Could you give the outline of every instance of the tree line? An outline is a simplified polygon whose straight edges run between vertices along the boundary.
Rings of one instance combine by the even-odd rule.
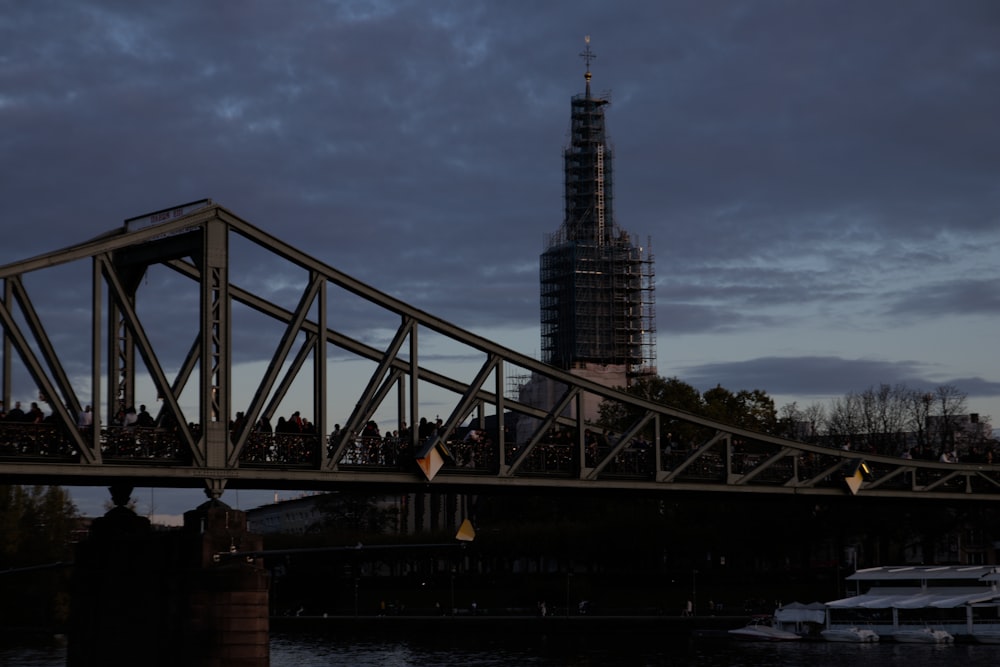
[[[967,415],[967,395],[952,385],[942,385],[931,391],[910,388],[903,384],[882,384],[832,400],[828,405],[818,402],[803,406],[793,402],[778,408],[766,391],[760,389],[732,391],[719,385],[703,392],[675,377],[650,376],[638,379],[625,392],[648,401],[665,405],[702,417],[760,433],[802,441],[896,455],[909,451],[950,451],[961,445],[967,451],[981,451],[994,444],[992,434],[984,427],[989,421],[989,416]],[[612,432],[623,432],[641,415],[638,408],[606,400],[600,407],[597,426]],[[694,425],[664,420],[660,434],[661,442],[697,441],[701,429]]]

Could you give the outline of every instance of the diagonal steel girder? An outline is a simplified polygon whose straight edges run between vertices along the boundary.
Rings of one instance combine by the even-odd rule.
[[[376,362],[383,368],[386,363],[396,371],[409,374],[411,381],[411,397],[416,395],[415,387],[417,377],[443,388],[458,393],[465,393],[470,385],[415,365],[418,358],[412,351],[410,360],[398,358],[398,347],[393,344],[386,350],[376,348],[336,331],[327,329],[324,340],[350,352]],[[230,293],[233,299],[279,321],[287,323],[295,318],[295,313],[251,293],[235,285],[230,285]],[[529,416],[544,420],[551,412],[508,399],[502,404]],[[197,268],[187,262],[176,260],[168,263],[169,267],[192,279],[198,279],[199,275]],[[480,388],[475,395],[476,400],[496,404],[502,396],[499,387],[493,392]],[[578,421],[569,417],[557,416],[554,423],[576,428]],[[301,324],[302,330],[310,334],[319,334],[319,327],[309,320]],[[412,343],[416,336],[415,319],[409,318],[406,331]],[[335,462],[346,446],[346,440],[342,440],[340,448],[335,445],[331,458]],[[369,401],[367,415],[371,415],[378,404]],[[297,369],[302,360],[301,356],[288,374]],[[616,390],[601,388],[611,396]],[[375,370],[375,376],[380,376],[380,370]],[[351,431],[344,428],[345,435]],[[375,384],[381,379],[376,377]],[[398,338],[401,343],[405,338]]]
[[[350,434],[356,433],[364,422],[371,418],[378,406],[375,400],[376,396],[384,396],[385,391],[380,390],[380,385],[387,390],[390,383],[383,381],[393,362],[397,360],[397,356],[408,336],[414,336],[414,320],[405,318],[398,328],[391,342],[379,361],[378,367],[371,375],[365,388],[362,392],[353,411],[347,421],[340,440],[333,444],[333,449],[325,464],[328,469],[335,469],[348,444]]]
[[[443,429],[434,436],[431,441],[424,446],[428,450],[441,444],[445,444],[458,426],[470,414],[477,399],[477,393],[502,361],[492,354],[482,365],[479,371],[451,413],[443,424]]]
[[[617,445],[612,448],[593,469],[588,472],[587,479],[596,479],[600,474],[609,464],[616,457],[627,447],[632,439],[651,421],[656,419],[656,415],[651,413],[647,413],[638,420],[626,431],[622,434]],[[656,447],[656,451],[659,452],[659,447]]]
[[[51,380],[31,348],[26,337],[15,320],[6,299],[0,305],[0,315],[5,331],[5,340],[9,340],[17,350],[37,385],[47,397],[64,396],[71,405],[76,405],[76,412],[79,413],[79,402],[71,388],[64,372],[19,279],[15,277],[6,279],[10,282],[11,291],[18,302],[45,360],[56,376],[56,381]],[[91,443],[85,441],[82,434],[76,429],[67,429],[80,452],[85,463],[100,463],[100,450]],[[51,401],[50,404],[65,424],[76,424],[76,419],[61,401]]]
[[[500,469],[495,475],[466,477],[458,470],[434,478],[441,487],[510,482],[590,488],[610,483],[606,473],[632,436],[664,419],[678,420],[712,432],[685,459],[669,469],[660,465],[658,446],[652,479],[628,481],[633,488],[692,488],[691,475],[722,460],[719,485],[730,490],[832,493],[819,487],[824,479],[836,475],[845,462],[858,456],[737,428],[621,393],[545,365],[454,326],[342,274],[239,219],[221,207],[215,206],[164,224],[131,231],[110,233],[73,247],[0,268],[0,279],[4,279],[4,393],[9,394],[8,344],[29,352],[25,361],[41,390],[62,397],[72,407],[54,350],[32,359],[32,343],[12,312],[16,282],[23,274],[77,259],[91,258],[102,269],[115,308],[121,308],[126,326],[166,402],[177,413],[176,399],[196,366],[202,364],[202,397],[215,399],[205,414],[219,419],[218,433],[226,447],[230,446],[224,425],[229,411],[228,307],[236,300],[285,323],[287,332],[305,333],[306,340],[280,383],[273,375],[266,383],[275,395],[264,407],[256,400],[254,412],[274,410],[275,402],[311,354],[321,367],[325,346],[330,343],[379,365],[362,397],[364,406],[354,413],[361,418],[372,413],[397,383],[402,407],[405,377],[409,377],[410,414],[416,414],[418,379],[457,393],[460,398],[448,418],[445,430],[453,429],[476,405],[493,404],[500,419],[505,410],[536,418],[541,424],[508,464],[502,434],[499,446]],[[157,261],[203,284],[202,312],[211,326],[204,324],[172,385],[167,381],[131,304],[129,285],[123,278],[115,284],[112,253],[136,246],[135,264]],[[244,484],[317,483],[379,479],[388,484],[417,483],[402,473],[368,473],[336,468],[337,456],[330,456],[314,469],[289,470],[239,469],[242,442],[236,441],[221,460],[213,462],[208,454],[219,451],[189,437],[195,467],[150,469],[121,464],[104,466],[94,443],[80,447],[85,466],[37,466],[38,474],[99,475],[171,480],[186,484],[195,476],[212,480],[207,486],[220,492],[228,476]],[[531,451],[543,445],[544,432],[554,423],[577,429],[577,456],[583,461],[583,420],[561,414],[574,400],[579,405],[584,393],[629,405],[640,413],[635,423],[613,443],[594,468],[580,471],[580,476],[553,480],[519,477]],[[317,291],[318,315],[312,320],[301,307],[291,312],[228,283],[228,246],[223,237],[231,231],[306,270]],[[895,461],[889,457],[870,456],[869,461],[878,464],[882,476],[865,483],[861,490],[876,494],[898,494],[887,483],[909,473],[911,494],[962,498],[980,493],[999,495],[1000,479],[991,467]],[[381,350],[327,327],[323,292],[330,284],[400,316],[399,342]],[[486,359],[473,382],[464,382],[420,366],[416,343],[420,328],[429,329],[485,354]],[[507,362],[567,386],[559,405],[549,411],[504,398],[501,382]],[[161,257],[159,240],[189,233],[207,236],[201,255],[189,262],[180,254]],[[753,440],[760,450],[760,460],[740,475],[733,463],[733,439]],[[807,478],[799,476],[799,455],[815,455],[821,466],[808,468]],[[36,349],[43,350],[47,334],[39,324],[29,326]],[[317,368],[314,384],[319,407],[325,382]],[[2,468],[27,475],[28,463]],[[491,372],[497,376],[496,390],[490,391],[485,383]],[[411,344],[409,357],[399,354],[407,338]],[[57,413],[69,424],[72,408]],[[713,482],[698,482],[697,488],[712,488]],[[93,385],[98,385],[96,360]],[[18,298],[30,303],[25,292]],[[287,359],[290,347],[280,354]]]
[[[109,257],[98,258],[100,267],[112,299],[121,313],[126,326],[134,337],[140,353],[158,391],[172,412],[177,418],[177,426],[183,441],[191,451],[196,466],[205,466],[207,457],[204,439],[196,442],[186,420],[179,418],[183,414],[150,341]]]
[[[237,467],[240,454],[252,429],[260,414],[268,395],[272,390],[278,374],[288,355],[315,299],[320,290],[321,280],[320,276],[314,276],[305,289],[294,312],[295,316],[288,324],[277,349],[272,356],[264,377],[258,387],[247,412],[245,424],[227,461],[228,467]]]

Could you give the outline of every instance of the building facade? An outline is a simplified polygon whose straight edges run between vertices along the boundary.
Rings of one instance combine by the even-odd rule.
[[[452,493],[410,493],[406,494],[384,494],[364,498],[369,506],[366,510],[379,513],[382,532],[393,535],[412,535],[442,532],[454,533],[471,510],[469,504],[472,500],[470,496]],[[255,508],[247,511],[248,531],[262,535],[284,534],[289,535],[301,535],[321,532],[327,529],[332,518],[328,515],[329,510],[336,507],[338,493],[321,493],[304,495],[293,499],[280,500],[276,498],[274,503]],[[350,502],[356,502],[356,497],[351,497]]]

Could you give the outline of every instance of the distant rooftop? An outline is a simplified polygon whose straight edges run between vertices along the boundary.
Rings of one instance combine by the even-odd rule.
[[[1000,567],[989,565],[978,565],[976,566],[886,566],[862,569],[847,577],[847,581],[907,581],[937,579],[941,580],[972,579],[980,579],[987,575],[994,575],[1000,577]]]

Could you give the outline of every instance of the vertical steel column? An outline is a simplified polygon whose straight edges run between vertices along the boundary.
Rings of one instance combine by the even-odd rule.
[[[407,418],[406,403],[406,399],[407,393],[404,378],[401,374],[397,380],[397,427],[400,433],[403,434],[403,423],[408,423],[411,430],[416,426],[412,422],[412,418]]]
[[[200,417],[202,428],[201,443],[208,468],[221,468],[225,466],[230,449],[229,424],[231,404],[231,308],[228,277],[228,227],[219,220],[206,222],[201,262],[201,320]]]
[[[411,449],[414,453],[418,451],[419,439],[418,428],[420,416],[419,411],[419,397],[418,392],[419,370],[418,347],[418,327],[415,322],[410,328],[410,351],[409,355],[410,371],[410,422],[411,436],[410,441]]]
[[[324,445],[329,431],[327,427],[327,340],[325,334],[327,330],[327,282],[318,274],[313,272],[311,280],[320,280],[317,296],[317,329],[319,334],[316,338],[314,350],[314,421],[318,439],[318,450],[316,460],[321,467],[325,459],[327,449]]]
[[[586,458],[586,426],[584,417],[583,402],[583,397],[582,393],[577,393],[574,401],[576,414],[575,417],[577,421],[576,430],[577,439],[576,456],[577,463],[576,466],[577,474],[580,479],[585,479],[588,468]]]
[[[101,328],[103,293],[103,277],[101,267],[102,262],[97,256],[92,259],[92,306],[91,329],[91,394],[90,403],[92,407],[92,424],[90,446],[98,462],[101,462],[101,446],[100,448],[102,419],[101,400],[101,352],[102,332]],[[112,409],[109,403],[108,412],[110,413]]]
[[[654,479],[659,479],[659,475],[662,470],[661,428],[661,416],[658,414],[654,414],[653,423],[654,471]]]
[[[12,345],[7,333],[6,327],[4,327],[2,337],[2,369],[0,369],[0,399],[3,403],[4,409],[10,409],[12,377],[11,378],[12,368],[11,359]],[[12,302],[12,289],[10,279],[4,279],[3,302],[4,307],[8,307]]]
[[[135,343],[131,332],[126,324],[120,308],[113,299],[110,299],[108,309],[108,347],[109,365],[108,372],[109,378],[107,400],[108,424],[114,424],[121,412],[134,403],[134,377]],[[116,271],[114,265],[109,261],[105,263],[107,271]],[[134,294],[127,297],[134,300]]]
[[[498,448],[498,462],[501,470],[505,468],[506,464],[506,453],[505,422],[504,418],[505,406],[505,389],[504,384],[506,380],[504,371],[505,363],[502,359],[497,363],[495,373],[495,390],[496,402],[495,407],[496,413],[497,435],[496,445]]]

